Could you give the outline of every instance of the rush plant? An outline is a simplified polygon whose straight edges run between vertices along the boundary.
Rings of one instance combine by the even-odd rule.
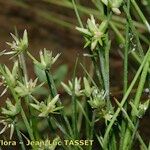
[[[13,65],[12,69],[8,68],[5,64],[0,64],[0,69],[1,85],[5,88],[0,94],[2,99],[4,94],[9,93],[10,97],[6,99],[5,106],[1,108],[1,118],[0,122],[2,126],[0,133],[5,140],[5,133],[8,128],[10,132],[9,140],[15,136],[20,142],[20,149],[47,150],[61,149],[68,150],[93,150],[97,149],[108,150],[133,150],[136,142],[141,150],[150,150],[150,144],[140,135],[139,126],[140,119],[144,116],[149,107],[150,100],[148,96],[143,99],[143,93],[145,90],[149,92],[149,83],[150,49],[142,47],[149,47],[149,42],[136,28],[134,21],[133,23],[131,7],[135,9],[141,20],[144,24],[148,31],[150,31],[150,25],[135,0],[128,0],[124,1],[120,0],[94,0],[92,1],[103,15],[100,21],[96,19],[92,13],[85,25],[80,17],[76,3],[72,0],[72,5],[75,11],[79,24],[76,28],[83,37],[85,43],[84,47],[87,51],[86,56],[90,57],[93,75],[86,69],[86,65],[80,64],[81,68],[84,72],[83,77],[77,77],[77,67],[80,63],[77,57],[72,77],[73,78],[66,83],[59,81],[63,78],[60,75],[65,69],[61,67],[57,69],[56,74],[53,73],[52,68],[54,64],[60,56],[60,53],[54,56],[52,52],[46,49],[40,51],[38,59],[34,57],[29,50],[29,47],[27,31],[25,29],[22,39],[16,35],[11,34],[14,41],[7,43],[10,47],[10,51],[1,51],[0,56],[7,55],[11,55],[10,60]],[[110,62],[110,57],[112,53],[112,40],[110,34],[112,28],[119,39],[118,47],[122,43],[122,51],[119,51],[123,62],[123,87],[122,89],[123,93],[121,99],[111,95]],[[120,15],[121,13],[125,15],[125,26],[122,34],[113,23],[114,15]],[[138,69],[131,73],[135,73],[133,78],[129,84],[129,67],[130,63],[129,58],[138,63]],[[27,56],[31,59],[36,77],[30,80],[26,60]],[[58,93],[58,83],[60,83],[70,100],[69,106],[65,104],[65,101],[61,94]],[[141,36],[145,42],[146,46],[141,44]],[[133,88],[136,88],[136,93],[132,92]]]

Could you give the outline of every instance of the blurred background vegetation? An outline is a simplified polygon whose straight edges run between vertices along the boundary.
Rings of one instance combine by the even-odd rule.
[[[11,40],[10,32],[14,33],[16,27],[19,34],[23,32],[24,29],[27,29],[29,36],[30,50],[33,55],[36,56],[39,54],[39,50],[45,48],[51,50],[55,53],[62,53],[61,57],[58,62],[55,66],[54,70],[62,64],[66,64],[68,69],[67,78],[65,79],[69,79],[72,75],[73,68],[76,57],[78,56],[80,57],[80,61],[84,59],[84,64],[89,64],[88,59],[83,57],[83,53],[86,53],[86,49],[83,49],[83,40],[80,35],[75,29],[78,24],[75,13],[73,9],[73,6],[70,0],[7,0],[3,1],[1,0],[0,3],[0,49],[2,50],[7,49],[5,42]],[[121,96],[122,92],[122,83],[118,82],[122,79],[122,67],[123,65],[121,56],[119,54],[122,48],[122,42],[124,37],[125,37],[124,33],[125,23],[126,22],[124,13],[119,16],[114,15],[110,25],[111,29],[110,33],[112,38],[111,59],[110,63],[112,94],[117,97]],[[96,0],[76,0],[79,11],[84,24],[86,23],[86,21],[90,14],[93,14],[99,22],[104,17],[95,5],[98,1]],[[149,32],[134,9],[132,12],[135,27],[139,32],[142,45],[145,51],[150,43],[149,36]],[[150,136],[149,124],[150,126],[149,111],[141,122],[142,133],[145,137],[145,139],[149,140]],[[147,19],[150,20],[150,3],[147,1],[142,0],[138,1],[139,5]],[[0,63],[4,63],[11,66],[7,57],[3,57]],[[137,68],[137,65],[131,61],[131,65],[130,69],[134,70],[134,68]],[[32,68],[33,67],[28,67],[31,77],[34,77],[34,73],[32,72]],[[78,74],[79,76],[83,74],[81,68],[78,68]],[[31,62],[28,59],[28,65],[30,66]],[[131,80],[133,76],[131,73],[130,80]],[[63,91],[59,90],[63,95]],[[134,39],[133,44],[134,46]]]

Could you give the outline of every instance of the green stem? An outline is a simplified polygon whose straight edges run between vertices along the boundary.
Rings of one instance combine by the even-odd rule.
[[[75,76],[78,62],[78,58],[77,57],[74,70],[73,75],[73,83],[72,98],[72,104],[73,114],[72,118],[73,128],[74,133],[74,137],[76,140],[78,136],[77,121],[77,102],[75,92]]]
[[[23,73],[22,76],[24,82],[23,82],[27,87],[28,81],[28,75],[26,63],[24,55],[24,53],[20,53],[22,54],[18,55],[19,59],[19,61],[21,68],[23,72],[21,73]],[[32,136],[33,140],[34,139],[34,135],[33,137],[32,134],[34,134],[34,129],[36,129],[32,127],[37,125],[35,125],[35,121],[34,120],[31,111],[32,113],[32,110],[29,106],[29,124],[28,126],[28,121],[24,112],[25,111],[21,111],[22,116],[24,120],[25,121],[27,126],[26,126],[30,132],[32,132],[31,136]],[[30,102],[30,98],[31,97],[28,96],[24,97],[26,101],[27,106],[28,106]],[[30,127],[31,125],[31,129]]]
[[[144,149],[145,150],[147,150],[147,148],[143,140],[137,130],[137,126],[136,128],[129,116],[126,111],[117,100],[116,102],[120,108],[122,112],[123,112],[125,116],[128,121],[129,124],[131,128],[135,133],[136,130],[136,135],[139,141]],[[129,139],[129,140],[133,141],[130,139]],[[129,145],[128,146],[129,148]],[[122,148],[123,148],[123,147],[122,146]],[[127,149],[128,149],[128,148],[127,147]]]
[[[149,32],[150,32],[150,25],[142,12],[137,4],[135,0],[131,0],[131,1],[137,12],[141,18],[143,22],[146,26]]]
[[[38,61],[33,57],[29,51],[27,51],[27,55],[31,58],[32,61],[33,59],[33,62],[38,63]]]
[[[31,127],[30,129],[30,125],[24,111],[21,105],[21,115],[26,127],[28,132],[31,139],[32,140],[34,141],[34,137],[33,132]],[[14,88],[9,87],[14,98],[17,103],[19,100],[13,89]]]
[[[20,66],[22,70],[22,75],[24,78],[24,80],[23,80],[26,86],[28,82],[28,76],[26,64],[24,54],[22,53],[18,56],[19,58],[19,60]]]
[[[123,90],[124,96],[126,92],[128,87],[128,58],[129,42],[129,31],[130,27],[129,29],[129,23],[127,18],[126,31],[126,38],[125,42],[124,57],[124,69],[123,78],[124,76],[123,85]],[[125,133],[126,126],[126,122],[123,118],[122,120],[121,129],[121,133],[120,148],[118,149],[122,149],[122,146]],[[127,10],[129,14],[130,11],[130,0],[128,0],[127,3]],[[126,103],[124,107],[126,111],[127,108],[127,104]]]
[[[23,141],[22,137],[19,130],[17,126],[15,127],[17,134],[17,135],[19,139],[19,143],[21,146],[22,150],[26,150],[25,145]]]
[[[150,48],[149,48],[145,56],[143,61],[140,66],[136,74],[129,87],[121,102],[121,106],[122,108],[125,103],[130,93],[138,78],[145,64],[148,60],[149,58]],[[113,117],[110,122],[109,125],[108,125],[105,133],[103,142],[104,148],[105,149],[107,150],[107,144],[109,140],[108,139],[109,133],[113,125],[117,118],[117,117],[119,114],[121,110],[119,107],[114,114]]]
[[[92,115],[92,119],[90,131],[89,139],[92,140],[93,140],[94,131],[94,127],[95,123],[96,112],[94,111]],[[92,150],[92,145],[89,145],[88,150]]]
[[[126,29],[126,38],[125,42],[126,40],[125,44],[124,57],[124,73],[123,74],[124,78],[123,83],[124,87],[123,88],[123,93],[125,94],[127,90],[128,86],[128,56],[129,42],[129,25],[127,22]]]
[[[142,72],[140,81],[138,87],[134,101],[134,104],[137,109],[138,109],[140,100],[143,90],[147,75],[149,66],[149,61],[147,61],[144,67],[143,72]],[[131,132],[129,125],[128,126],[127,130],[126,128],[126,133],[124,137],[123,150],[126,150],[129,144],[130,144]],[[133,123],[137,122],[136,121],[136,117],[132,117]],[[135,110],[132,110],[131,114],[133,114],[133,111]]]
[[[52,82],[51,84],[52,79],[50,79],[49,70],[45,70],[45,73],[48,85],[50,92],[52,97],[55,97],[57,94],[53,87],[52,86]]]
[[[101,70],[102,77],[103,81],[103,90],[104,88],[107,94],[105,95],[108,95],[107,91],[106,78],[106,74],[105,65],[105,61],[103,51],[104,50],[100,48],[98,51],[99,63],[100,66],[99,71]]]
[[[77,7],[75,3],[75,0],[72,0],[72,2],[74,9],[76,15],[80,26],[81,27],[83,28],[83,24],[80,17],[79,13],[77,9]]]
[[[137,46],[137,49],[141,58],[145,57],[144,56],[144,54],[139,38],[139,36],[135,27],[133,23],[133,21],[129,11],[127,7],[124,5],[123,8],[125,12],[128,19],[129,24],[132,32],[135,38]]]
[[[51,74],[50,72],[49,74],[49,70],[45,70],[45,72],[47,79],[48,85],[52,96],[54,97],[58,94],[57,91],[53,78]],[[64,111],[60,110],[61,118],[60,118],[62,123],[64,124],[64,122],[65,122],[70,132],[70,135],[72,135],[71,127],[69,123],[68,119],[65,114]],[[57,104],[58,104],[59,107],[61,104],[62,104],[60,98]],[[63,121],[62,119],[63,117]]]
[[[107,99],[109,102],[110,98],[110,81],[109,77],[110,79],[109,74],[110,74],[109,69],[109,52],[111,44],[112,43],[108,40],[108,36],[107,35],[106,41],[105,54],[105,64],[106,76],[106,80],[105,78],[106,82],[107,95]]]

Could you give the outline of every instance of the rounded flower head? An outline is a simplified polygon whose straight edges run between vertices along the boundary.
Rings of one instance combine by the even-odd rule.
[[[83,34],[86,40],[86,43],[84,47],[90,46],[92,51],[95,49],[96,49],[97,45],[103,46],[103,41],[105,37],[105,33],[108,25],[108,21],[107,20],[101,21],[103,22],[99,25],[98,23],[97,25],[94,18],[91,14],[91,18],[87,20],[87,24],[86,28],[84,28],[76,27],[77,30]]]

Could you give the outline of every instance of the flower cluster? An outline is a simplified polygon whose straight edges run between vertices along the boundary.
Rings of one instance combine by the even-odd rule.
[[[62,85],[65,90],[69,95],[73,95],[74,92],[76,96],[81,96],[83,91],[81,89],[81,78],[78,79],[76,76],[74,83],[70,81],[69,80],[69,84],[67,86],[65,83],[61,82]]]
[[[47,70],[51,68],[51,67],[56,61],[60,55],[61,54],[58,54],[54,57],[53,58],[52,52],[47,50],[44,48],[44,50],[39,52],[40,58],[40,62],[34,59],[33,60],[35,65],[41,69],[43,70]]]
[[[9,99],[7,99],[6,104],[6,108],[2,108],[2,112],[0,112],[6,116],[13,117],[17,115],[20,111],[21,110],[21,106],[20,102],[19,102],[14,105],[12,103]]]
[[[111,111],[107,109],[106,102],[106,92],[104,90],[100,90],[95,86],[91,86],[89,82],[84,76],[83,81],[84,86],[82,90],[81,87],[81,78],[78,79],[77,76],[75,79],[74,92],[77,97],[82,96],[86,96],[88,100],[88,102],[92,108],[93,109],[95,110],[98,118],[101,119],[99,118],[104,118],[106,120],[110,120],[112,117],[113,116]],[[68,94],[72,96],[73,94],[73,84],[70,80],[69,83],[69,85],[67,85],[63,83],[62,84],[63,87]]]
[[[96,109],[100,109],[104,107],[105,105],[105,96],[106,94],[103,90],[99,92],[99,90],[95,88],[93,91],[89,101],[88,101],[92,108]]]
[[[14,89],[17,94],[22,97],[25,96],[30,95],[43,85],[45,83],[41,83],[41,84],[37,86],[38,85],[36,85],[38,80],[37,77],[34,81],[31,79],[25,84],[24,84],[19,81],[17,81],[17,85]]]
[[[12,43],[8,42],[6,43],[11,47],[12,51],[3,53],[6,54],[11,54],[15,56],[16,56],[21,53],[27,50],[28,46],[28,40],[27,31],[25,30],[23,34],[23,38],[21,39],[18,38],[18,37],[11,33],[11,35],[14,40]]]
[[[97,48],[98,43],[101,47],[103,45],[103,41],[105,37],[105,33],[108,25],[108,21],[106,20],[105,20],[99,25],[98,23],[97,25],[94,18],[91,14],[91,18],[87,20],[87,24],[86,28],[84,28],[76,27],[77,30],[83,34],[86,40],[86,43],[84,47],[90,46],[92,51]]]
[[[138,118],[142,118],[149,106],[150,100],[145,101],[147,102],[141,103],[140,102],[138,109],[131,101],[130,104],[131,106],[133,111],[132,112],[132,116],[137,116]]]
[[[106,103],[106,92],[102,89],[103,90],[99,90],[96,86],[91,87],[87,79],[85,77],[84,80],[84,93],[88,98],[89,99],[88,102],[94,111],[96,111],[96,115],[99,121],[100,118],[104,118],[106,121],[110,121],[113,115],[113,113],[109,110],[108,109]]]
[[[16,61],[13,66],[13,68],[11,72],[8,67],[4,65],[5,66],[1,65],[0,66],[0,73],[1,81],[2,79],[1,85],[4,85],[5,87],[5,88],[1,94],[0,96],[3,96],[6,92],[8,88],[8,86],[10,86],[14,88],[17,84],[18,76],[18,62]]]
[[[13,87],[17,86],[16,85],[16,81],[18,78],[18,62],[16,61],[13,66],[13,68],[11,72],[8,67],[4,65],[5,66],[0,65],[0,71],[1,77],[3,81],[4,85],[7,81],[9,84],[10,85]]]
[[[61,107],[57,107],[56,104],[59,99],[59,95],[56,95],[52,100],[49,96],[48,98],[45,105],[44,101],[40,102],[36,104],[32,103],[30,103],[30,106],[34,108],[38,111],[40,112],[38,116],[41,117],[46,117],[50,114],[58,114],[58,112],[56,112],[64,107],[59,106]]]

